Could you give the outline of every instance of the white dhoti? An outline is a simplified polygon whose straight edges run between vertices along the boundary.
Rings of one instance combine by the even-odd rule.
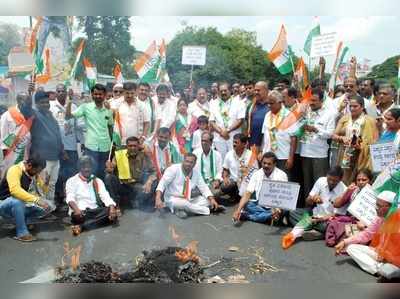
[[[365,271],[373,275],[375,275],[378,271],[382,263],[381,263],[377,261],[378,255],[374,249],[370,247],[365,245],[356,244],[352,244],[347,247],[346,251],[361,268]]]
[[[206,198],[202,196],[198,196],[189,200],[183,199],[182,197],[174,196],[169,196],[165,201],[167,206],[168,206],[173,214],[175,210],[183,210],[190,213],[202,215],[210,215],[209,202]]]

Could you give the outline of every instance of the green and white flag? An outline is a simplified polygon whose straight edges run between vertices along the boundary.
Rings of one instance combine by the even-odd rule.
[[[87,81],[87,84],[90,90],[96,84],[97,78],[97,71],[96,69],[87,58],[84,58],[83,60],[83,64],[85,68],[86,77]]]
[[[307,37],[303,48],[305,53],[307,53],[307,54],[309,57],[311,52],[312,38],[319,35],[320,35],[320,25],[318,24],[313,28],[312,28]]]
[[[142,56],[136,61],[134,68],[139,77],[143,82],[152,83],[158,82],[157,77],[158,69],[161,62],[161,57],[154,40],[152,43]]]
[[[288,46],[286,32],[285,28],[282,24],[280,33],[276,42],[274,46],[268,54],[268,58],[275,66],[282,75],[287,74],[293,71],[293,66],[291,58],[293,54],[291,50],[290,46]]]

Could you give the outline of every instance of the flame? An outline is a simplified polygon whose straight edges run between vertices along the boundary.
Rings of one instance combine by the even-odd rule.
[[[75,248],[71,248],[68,242],[65,242],[64,245],[64,255],[62,256],[61,263],[62,267],[70,266],[74,272],[79,266],[80,264],[80,257],[81,249],[81,245]],[[69,257],[70,258],[70,262],[68,266],[66,262],[65,263],[65,259]]]
[[[196,262],[194,263],[199,263],[199,256],[197,255],[198,249],[198,241],[194,240],[195,241],[191,241],[184,249],[176,251],[175,255],[178,259],[180,261],[183,263],[185,263],[191,261]]]
[[[182,240],[182,236],[181,236],[178,234],[177,233],[174,226],[172,225],[170,225],[169,228],[169,230],[172,236],[172,238],[175,242],[178,246],[179,245],[181,240]]]

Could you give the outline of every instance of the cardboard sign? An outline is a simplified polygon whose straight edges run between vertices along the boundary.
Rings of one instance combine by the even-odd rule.
[[[300,184],[289,182],[276,181],[268,180],[264,180],[260,191],[259,200],[259,205],[271,208],[280,208],[286,210],[295,210],[296,208],[300,188]]]
[[[311,46],[310,57],[314,58],[315,57],[320,57],[332,55],[336,55],[335,54],[337,50],[337,35],[336,31],[331,33],[323,34],[313,37]]]
[[[362,221],[365,225],[369,225],[377,216],[376,209],[376,204],[377,196],[371,186],[365,186],[359,193],[355,198],[348,208],[348,212],[350,213],[358,219]]]
[[[376,144],[370,145],[370,151],[372,162],[373,171],[376,172],[380,172],[382,171],[394,161],[396,157],[396,153],[395,148],[393,143],[389,142],[390,143],[386,143]]]
[[[205,65],[206,61],[206,47],[204,46],[183,46],[182,51],[182,64],[185,65]]]

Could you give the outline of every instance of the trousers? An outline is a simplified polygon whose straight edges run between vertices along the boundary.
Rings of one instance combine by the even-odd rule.
[[[47,176],[48,182],[48,192],[46,198],[46,199],[54,204],[54,198],[56,185],[58,178],[60,166],[60,160],[52,161],[47,160],[46,162],[46,166],[44,170],[45,175]]]
[[[82,217],[78,217],[74,214],[71,214],[71,223],[75,225],[81,225],[82,229],[83,230],[87,230],[92,229],[110,224],[112,223],[109,219],[109,208],[105,207],[98,207],[100,208],[92,209],[87,209],[82,213]]]
[[[198,196],[189,200],[174,196],[169,196],[165,201],[167,206],[168,206],[173,214],[175,210],[183,210],[190,213],[201,215],[210,215],[209,202],[204,196]]]
[[[30,220],[31,220],[45,216],[47,212],[43,209],[37,206],[27,206],[25,202],[21,200],[11,197],[9,197],[0,203],[0,216],[15,221],[16,227],[16,236],[19,237],[29,234],[27,226],[27,221],[29,224]]]

